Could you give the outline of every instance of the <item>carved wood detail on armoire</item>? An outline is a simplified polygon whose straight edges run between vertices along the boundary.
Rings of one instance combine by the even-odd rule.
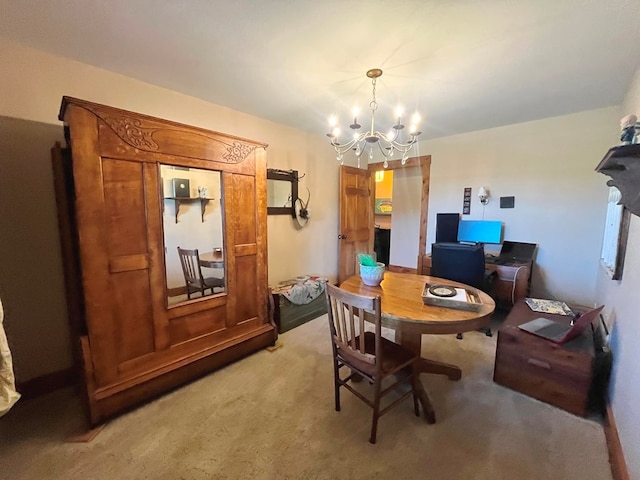
[[[51,149],[65,277],[65,286],[75,361],[82,381],[90,424],[94,426],[105,420],[246,355],[276,343],[277,331],[268,311],[266,165],[266,144],[64,96],[58,118],[64,123],[67,146],[57,144]],[[186,228],[193,213],[195,228],[216,229],[214,219],[219,218],[220,242],[208,249],[223,253],[223,262],[201,265],[219,267],[217,286],[174,301],[171,294],[191,292],[178,265],[181,285],[170,287],[171,275],[179,275],[172,263],[179,256],[168,235],[177,235],[186,243],[179,229]],[[185,202],[181,210],[165,214],[176,199],[167,191],[166,171],[174,172],[177,177],[206,178],[214,174],[218,181],[207,189],[201,211]],[[219,188],[219,199],[211,190]]]

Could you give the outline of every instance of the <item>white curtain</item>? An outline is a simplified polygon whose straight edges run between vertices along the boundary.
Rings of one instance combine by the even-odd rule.
[[[4,313],[1,300],[0,301],[0,416],[3,416],[19,399],[20,395],[15,388],[15,380],[13,370],[12,359],[3,325]]]

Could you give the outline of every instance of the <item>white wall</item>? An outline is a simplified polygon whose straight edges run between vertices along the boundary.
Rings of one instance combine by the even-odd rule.
[[[57,118],[62,96],[67,95],[267,143],[267,163],[270,168],[295,169],[304,177],[299,184],[301,196],[306,199],[308,187],[311,193],[311,221],[300,231],[290,216],[268,216],[269,281],[273,283],[305,273],[319,274],[334,279],[337,275],[338,185],[338,163],[323,133],[315,136],[165,89],[64,58],[21,46],[0,38],[0,58],[2,66],[0,81],[0,115],[13,125],[12,119],[21,119],[16,129],[27,130],[20,139],[7,131],[0,131],[5,148],[0,156],[0,177],[15,187],[0,190],[0,205],[2,205],[0,291],[5,309],[5,324],[12,349],[17,379],[23,381],[71,366],[71,357],[62,281],[62,274],[49,150],[53,143],[52,127],[62,140],[62,125]],[[24,268],[24,258],[37,260],[38,255],[46,255],[48,260],[40,263],[42,268]],[[34,290],[42,290],[45,285],[49,290],[34,303]],[[13,272],[19,272],[24,278],[17,284]],[[13,184],[13,179],[20,179],[23,183]],[[25,194],[37,190],[35,196]]]
[[[604,154],[617,140],[619,112],[616,107],[585,112],[421,142],[421,152],[432,155],[427,244],[427,251],[435,238],[435,219],[438,212],[462,212],[463,192],[465,187],[472,187],[471,214],[461,217],[467,219],[501,220],[504,224],[504,239],[539,244],[532,280],[532,295],[590,305],[594,304],[595,284],[606,209],[608,189],[605,178],[593,170]],[[490,203],[483,208],[477,197],[477,190],[484,185],[491,191]],[[502,210],[499,206],[499,196],[515,196],[515,208]]]
[[[606,305],[605,316],[609,324],[613,324],[611,335],[611,345],[614,362],[609,393],[611,404],[624,454],[631,479],[640,479],[640,324],[638,316],[640,309],[640,297],[637,290],[640,285],[640,218],[632,214],[624,267],[623,276],[620,281],[612,281],[600,267],[597,279],[597,303]],[[640,116],[640,69],[639,69],[627,94],[620,113],[620,117],[632,113]]]
[[[51,170],[50,149],[55,142],[64,142],[63,131],[57,126],[0,116],[0,290],[5,316],[4,324],[13,356],[13,362],[17,380],[24,381],[38,374],[61,370],[72,365],[72,359],[66,315],[66,306],[54,192]]]

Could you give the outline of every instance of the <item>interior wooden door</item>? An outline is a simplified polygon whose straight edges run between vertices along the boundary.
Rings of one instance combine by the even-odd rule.
[[[373,251],[374,232],[373,228],[374,176],[369,170],[345,166],[340,166],[340,214],[338,283],[357,273],[355,269],[355,257],[357,253]]]

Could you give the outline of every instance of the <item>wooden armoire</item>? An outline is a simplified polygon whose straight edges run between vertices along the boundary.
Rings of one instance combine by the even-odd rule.
[[[77,364],[82,373],[89,420],[93,425],[184,383],[275,342],[278,334],[268,312],[266,205],[266,145],[244,139],[64,96],[58,118],[65,123],[66,146],[57,145],[52,149],[53,166],[71,332]],[[166,195],[160,173],[160,165],[183,170],[195,169],[219,172],[221,196],[217,205],[221,208],[225,291],[172,304],[168,300],[163,213]]]

